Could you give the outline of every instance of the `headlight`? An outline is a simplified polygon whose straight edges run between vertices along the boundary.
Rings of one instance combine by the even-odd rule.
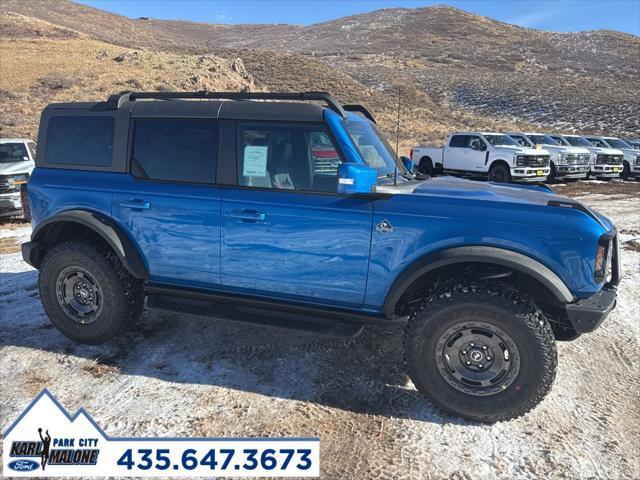
[[[605,281],[607,274],[607,268],[611,261],[613,251],[611,247],[611,238],[607,236],[603,235],[599,240],[595,259],[594,272],[595,280],[598,282]]]
[[[640,155],[638,156],[636,156],[636,165],[640,165]]]
[[[524,156],[520,155],[517,155],[516,158],[516,166],[524,166],[526,165],[526,161]]]
[[[9,180],[12,180],[14,185],[19,185],[27,183],[27,175],[25,174],[15,175],[12,179]]]
[[[569,155],[565,153],[560,153],[558,156],[558,163],[563,164],[569,163],[568,162],[568,157]]]

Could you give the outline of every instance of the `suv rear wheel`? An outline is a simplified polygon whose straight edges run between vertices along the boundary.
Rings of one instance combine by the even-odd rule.
[[[551,328],[541,311],[524,295],[502,283],[478,283],[465,286],[452,282],[444,285],[427,298],[420,309],[412,315],[405,333],[405,355],[410,377],[417,388],[440,409],[468,419],[484,422],[496,422],[521,416],[537,405],[549,391],[555,377],[557,358],[555,343]]]
[[[75,241],[66,241],[53,246],[43,259],[39,274],[39,290],[43,305],[53,324],[66,336],[80,343],[93,344],[103,343],[111,339],[138,320],[143,311],[144,297],[141,282],[132,278],[124,268],[113,252],[103,252],[83,242]]]
[[[500,164],[496,164],[490,168],[489,174],[488,176],[490,181],[500,183],[509,183],[511,180],[511,176],[508,168],[504,165]]]

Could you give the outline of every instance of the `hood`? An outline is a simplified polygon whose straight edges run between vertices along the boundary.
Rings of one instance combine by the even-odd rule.
[[[544,149],[554,153],[577,154],[589,154],[589,150],[585,148],[581,147],[566,146],[556,145],[543,145]]]
[[[623,148],[625,149],[620,149],[623,153],[625,158],[628,159],[634,159],[638,156],[640,155],[640,150],[638,149],[631,149]]]
[[[422,183],[413,191],[413,195],[439,196],[460,199],[492,201],[537,205],[546,205],[551,200],[570,200],[565,197],[560,196],[545,187],[540,187],[527,185],[501,184],[469,180],[453,177],[436,177]]]
[[[26,173],[30,174],[34,167],[34,163],[31,161],[21,161],[17,162],[6,163],[0,162],[0,175],[10,175],[15,174]]]
[[[499,151],[508,152],[513,154],[536,155],[544,155],[550,153],[545,149],[537,149],[518,146],[504,145],[493,146],[494,151]]]
[[[589,147],[589,150],[593,153],[599,154],[614,155],[624,155],[624,154],[621,150],[617,149],[607,148],[597,147],[593,146],[595,147]]]

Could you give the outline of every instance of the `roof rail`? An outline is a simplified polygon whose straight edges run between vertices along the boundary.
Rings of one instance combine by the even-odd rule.
[[[315,100],[324,101],[330,108],[343,117],[347,117],[345,110],[338,100],[326,92],[298,92],[294,93],[286,92],[221,92],[200,91],[196,92],[123,92],[110,96],[107,101],[105,107],[108,109],[116,109],[122,107],[125,102],[143,99],[219,99],[242,100],[286,100],[309,101]]]
[[[363,105],[357,104],[348,104],[342,106],[345,111],[356,112],[362,113],[369,120],[374,123],[377,123],[373,116]]]

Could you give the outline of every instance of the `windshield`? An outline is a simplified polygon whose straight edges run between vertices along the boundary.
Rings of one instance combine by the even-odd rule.
[[[589,141],[582,137],[565,137],[565,138],[572,146],[579,147],[593,147],[593,145]]]
[[[5,163],[9,163],[20,162],[29,160],[28,154],[25,145],[22,143],[2,143],[0,146],[0,162]]]
[[[394,151],[381,134],[374,124],[367,122],[345,120],[344,124],[347,131],[353,141],[366,165],[376,169],[379,177],[394,173],[397,163],[398,175],[402,175],[407,173],[401,162],[396,162],[396,156]]]
[[[559,145],[570,146],[572,145],[567,141],[567,140],[562,137],[553,136],[552,139],[554,139]]]
[[[507,135],[499,134],[483,134],[484,138],[488,141],[489,144],[493,146],[502,145],[517,146],[521,146],[514,139]]]
[[[546,135],[528,135],[528,137],[531,141],[532,142],[537,145],[539,144],[544,145],[559,145],[557,142],[550,137]]]
[[[632,149],[633,147],[626,142],[620,139],[615,139],[605,138],[606,142],[613,148],[622,149]]]

